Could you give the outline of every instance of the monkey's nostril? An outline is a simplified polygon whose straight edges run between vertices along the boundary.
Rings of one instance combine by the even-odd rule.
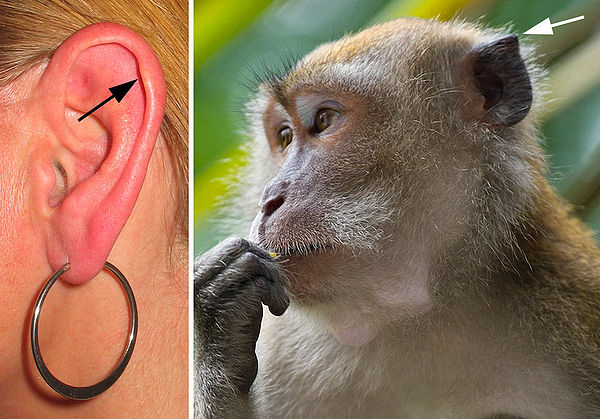
[[[273,214],[284,202],[284,198],[282,196],[278,196],[278,197],[268,200],[264,205],[262,210],[265,216],[269,216]]]

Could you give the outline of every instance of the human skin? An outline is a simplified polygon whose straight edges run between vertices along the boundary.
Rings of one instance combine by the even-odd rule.
[[[66,62],[54,64],[54,72],[67,71],[66,102],[57,104],[57,97],[42,89],[55,83],[48,75],[55,58],[30,70],[9,85],[0,87],[0,241],[0,257],[5,261],[0,284],[0,363],[0,412],[8,417],[187,417],[188,377],[187,248],[173,239],[176,205],[171,191],[177,185],[167,149],[159,130],[164,104],[164,80],[140,37],[122,26],[91,26],[76,41],[89,42],[68,61],[69,54],[80,44],[72,42],[62,56]],[[33,362],[29,332],[33,304],[42,286],[53,272],[67,260],[71,260],[73,276],[57,281],[44,303],[39,330],[40,345],[46,364],[57,377],[71,385],[86,386],[101,380],[114,366],[125,346],[128,333],[129,315],[125,296],[117,281],[100,267],[107,259],[125,274],[135,294],[139,316],[138,336],[132,358],[120,379],[104,393],[89,401],[71,401],[53,392],[41,378]],[[101,110],[84,126],[74,125],[72,117],[108,96],[108,83],[103,94],[99,86],[112,81],[97,77],[85,64],[86,53],[91,55],[99,73],[114,74],[102,61],[105,40],[107,29],[116,34],[110,41],[129,50],[144,86],[132,91],[131,101],[121,107],[114,101]],[[65,168],[71,185],[61,192],[59,175],[52,169],[51,161],[59,161]],[[88,82],[78,85],[76,81],[79,76]],[[95,141],[103,136],[110,141]]]

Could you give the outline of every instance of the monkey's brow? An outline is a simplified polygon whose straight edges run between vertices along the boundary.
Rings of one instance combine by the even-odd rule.
[[[285,107],[288,101],[286,92],[284,79],[281,77],[277,77],[269,80],[267,82],[275,99]]]

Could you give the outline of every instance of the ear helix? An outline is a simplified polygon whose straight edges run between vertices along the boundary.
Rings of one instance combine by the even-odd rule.
[[[493,123],[504,126],[511,126],[521,121],[529,112],[532,102],[532,87],[525,63],[520,55],[518,37],[513,34],[492,42],[477,46],[468,54],[474,57],[472,71],[477,87],[485,99],[484,107]]]

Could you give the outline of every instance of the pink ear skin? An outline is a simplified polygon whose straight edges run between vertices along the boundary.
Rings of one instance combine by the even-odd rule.
[[[159,62],[150,45],[139,35],[129,28],[111,23],[100,23],[83,28],[70,37],[56,50],[34,91],[34,104],[40,122],[46,129],[50,149],[37,178],[46,186],[38,188],[43,194],[36,201],[47,206],[41,211],[47,218],[45,233],[48,260],[54,271],[69,261],[72,267],[61,278],[73,284],[81,284],[95,277],[102,269],[115,242],[132,211],[140,191],[161,125],[166,99],[165,81]],[[80,122],[76,119],[111,95],[109,88],[134,79],[138,80],[119,104],[115,98]],[[56,199],[55,161],[66,170],[66,191],[60,199]]]

